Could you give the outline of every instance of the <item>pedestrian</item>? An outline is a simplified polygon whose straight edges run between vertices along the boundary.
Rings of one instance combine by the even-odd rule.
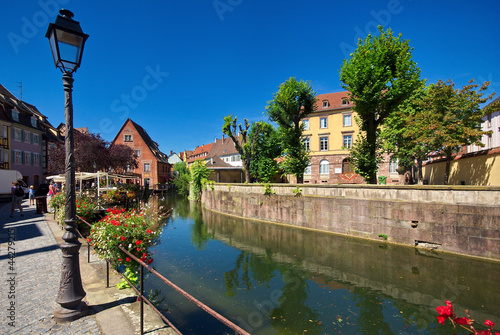
[[[14,213],[16,204],[21,214],[22,217],[23,215],[22,202],[24,194],[24,192],[22,188],[17,181],[13,181],[12,183],[11,194],[11,199],[12,197],[11,204],[11,212],[10,217],[12,217]]]
[[[35,203],[35,192],[34,187],[35,186],[31,185],[29,191],[29,202],[30,206],[33,206]]]
[[[56,195],[56,190],[54,186],[54,182],[55,181],[51,180],[49,186],[49,191],[47,195],[48,201],[49,206],[50,208],[50,203],[52,198]],[[49,213],[51,211],[49,207]]]

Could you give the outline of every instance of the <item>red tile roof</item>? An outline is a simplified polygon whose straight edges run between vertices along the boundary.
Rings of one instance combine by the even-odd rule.
[[[349,100],[349,91],[341,91],[343,92],[338,92],[316,95],[317,101],[314,108],[315,111],[328,110],[340,108],[352,107],[353,105],[352,101]],[[323,107],[323,101],[329,102],[327,107]],[[347,99],[348,103],[347,105],[341,103],[345,99]]]

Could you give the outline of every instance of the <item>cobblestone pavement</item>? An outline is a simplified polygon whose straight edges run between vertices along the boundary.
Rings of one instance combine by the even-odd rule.
[[[62,254],[42,214],[36,214],[35,206],[29,206],[28,200],[23,201],[24,216],[22,218],[17,208],[13,217],[10,217],[10,203],[0,203],[0,313],[0,334],[102,334],[93,316],[87,316],[76,321],[59,325],[53,321],[53,314],[57,304],[55,300],[58,290],[60,278],[60,268],[62,260]]]

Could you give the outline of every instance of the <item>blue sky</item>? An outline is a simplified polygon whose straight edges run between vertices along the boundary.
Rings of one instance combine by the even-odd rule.
[[[74,75],[74,127],[85,127],[111,141],[128,117],[140,124],[159,145],[163,152],[190,150],[221,137],[223,117],[230,114],[253,121],[268,120],[263,111],[280,84],[291,76],[310,81],[317,94],[341,91],[339,72],[342,62],[354,48],[358,37],[363,38],[379,24],[410,40],[414,58],[429,83],[450,79],[461,86],[474,77],[479,82],[492,81],[490,92],[500,91],[499,28],[500,0],[454,1],[405,0],[373,1],[290,0],[286,1],[240,0],[129,1],[97,0],[22,0],[2,2],[2,18],[0,22],[0,83],[19,97],[19,82],[23,82],[23,100],[37,106],[55,127],[64,121],[64,95],[60,71],[54,66],[48,41],[45,35],[49,23],[54,22],[59,8],[72,10],[84,32],[90,35],[86,43],[81,67]]]

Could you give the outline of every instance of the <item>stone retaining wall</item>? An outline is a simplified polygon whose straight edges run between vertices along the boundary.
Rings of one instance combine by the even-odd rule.
[[[500,187],[418,186],[342,185],[299,185],[301,196],[295,195],[296,185],[282,184],[271,185],[272,194],[264,196],[264,186],[257,184],[216,184],[203,192],[202,203],[205,208],[241,217],[285,224],[302,228],[307,228],[371,239],[382,239],[387,237],[387,241],[412,246],[416,245],[440,249],[449,252],[500,260]]]

